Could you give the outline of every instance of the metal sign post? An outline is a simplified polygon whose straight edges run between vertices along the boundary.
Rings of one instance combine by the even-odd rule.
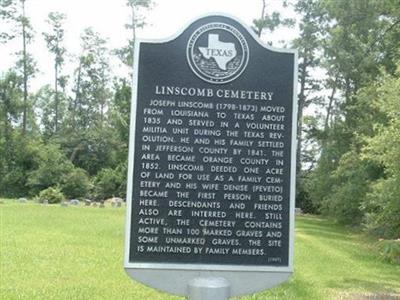
[[[297,106],[296,107],[297,51],[272,48],[261,43],[251,30],[234,18],[221,14],[213,14],[195,20],[179,34],[168,40],[140,40],[136,42],[130,133],[125,254],[124,264],[127,273],[134,279],[160,290],[194,299],[225,299],[254,292],[275,286],[287,280],[293,271],[294,213]]]
[[[188,298],[191,300],[204,300],[208,299],[219,300],[226,300],[230,298],[230,283],[224,278],[204,277],[206,278],[196,278],[191,281],[188,286]]]

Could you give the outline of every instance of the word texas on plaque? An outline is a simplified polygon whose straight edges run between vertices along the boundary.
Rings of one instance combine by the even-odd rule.
[[[168,40],[137,40],[135,48],[133,93],[131,115],[125,256],[125,269],[131,277],[155,288],[176,294],[186,295],[189,282],[198,277],[223,277],[230,285],[230,295],[240,295],[271,287],[285,281],[293,271],[295,165],[297,55],[295,50],[271,48],[261,43],[252,31],[233,18],[222,15],[210,15],[194,21],[178,35]]]

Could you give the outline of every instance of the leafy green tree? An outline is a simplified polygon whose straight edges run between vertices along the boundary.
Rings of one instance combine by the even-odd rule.
[[[76,71],[75,91],[75,96],[72,103],[70,104],[72,128],[75,130],[85,130],[94,126],[102,126],[105,121],[105,113],[109,104],[110,99],[112,95],[109,87],[110,79],[109,52],[106,46],[106,40],[102,38],[91,28],[86,28],[82,36],[82,52],[79,58],[79,65]]]
[[[2,125],[0,128],[0,136],[4,141],[5,147],[9,147],[12,148],[12,140],[13,124],[19,123],[20,117],[20,113],[22,105],[21,99],[22,97],[21,84],[21,80],[15,72],[9,71],[3,76],[5,77],[0,77],[0,118]],[[5,159],[7,160],[8,155],[4,155]],[[11,151],[10,149],[9,151],[4,151],[9,154]]]
[[[335,216],[339,222],[344,224],[359,225],[363,218],[363,213],[361,209],[362,201],[364,200],[365,194],[369,191],[370,179],[368,172],[368,166],[365,162],[363,163],[356,151],[350,151],[343,155],[340,160],[338,167],[332,172],[332,193],[324,196],[321,205],[321,209],[324,214]]]
[[[303,145],[306,142],[303,140],[304,128],[304,110],[312,104],[318,103],[321,97],[319,93],[321,90],[321,84],[320,80],[314,78],[313,74],[320,63],[320,56],[319,52],[321,48],[321,43],[323,36],[323,27],[325,22],[323,10],[317,1],[312,0],[308,1],[298,0],[295,5],[295,10],[301,17],[299,26],[300,32],[300,36],[292,42],[292,46],[298,50],[299,60],[299,87],[298,102],[297,125],[297,152],[296,156],[297,162],[296,168],[297,178],[297,205],[302,202],[307,203],[308,210],[312,210],[310,201],[304,186],[305,178],[303,172],[303,167],[307,150]]]
[[[91,175],[95,174],[104,167],[115,166],[115,157],[116,141],[118,137],[111,125],[110,117],[112,93],[110,84],[111,78],[111,74],[109,62],[109,52],[106,46],[106,40],[102,38],[92,28],[87,28],[82,35],[82,51],[79,57],[79,64],[75,74],[75,82],[74,95],[69,104],[67,126],[63,130],[62,135],[58,139],[70,160],[77,166],[84,169]]]
[[[29,86],[37,70],[34,59],[29,50],[33,40],[33,29],[28,16],[26,0],[0,0],[0,20],[7,25],[0,28],[0,43],[5,43],[14,38],[21,40],[21,48],[17,55],[18,60],[13,71],[0,74],[0,195],[19,196],[35,195],[40,191],[49,187],[61,187],[68,197],[87,194],[92,185],[87,181],[104,169],[112,170],[118,182],[118,188],[112,189],[116,195],[123,195],[126,177],[126,167],[129,129],[130,87],[126,80],[113,79],[110,65],[110,52],[107,46],[107,40],[103,38],[91,28],[86,29],[81,37],[82,45],[75,74],[73,92],[67,96],[67,74],[62,74],[66,50],[64,44],[64,32],[63,23],[66,17],[59,13],[50,13],[47,20],[49,27],[43,35],[54,62],[54,84],[42,86],[36,94],[30,93]],[[132,46],[136,29],[145,25],[142,12],[150,8],[152,0],[132,0],[127,2],[132,14],[131,23],[128,27],[132,32]],[[132,60],[132,47],[127,47],[126,60]]]
[[[11,26],[10,25],[9,23],[13,21],[15,19],[16,11],[16,1],[14,0],[0,0],[0,18],[3,22],[2,27],[0,33],[0,44],[2,43],[6,43],[10,40],[11,40],[15,37],[15,33],[10,29],[7,28]]]
[[[94,175],[103,168],[108,167],[115,167],[119,161],[118,153],[122,150],[119,148],[121,144],[117,134],[114,129],[108,126],[101,128],[95,128],[69,136],[65,139],[60,141],[61,144],[70,160],[75,165],[87,171],[90,175]]]
[[[360,156],[366,137],[373,135],[377,123],[382,122],[381,116],[373,104],[374,98],[367,89],[378,79],[382,70],[392,73],[398,56],[398,39],[400,32],[399,9],[390,1],[356,1],[319,1],[326,20],[322,29],[324,39],[320,45],[324,55],[320,65],[326,69],[327,78],[324,85],[325,90],[331,89],[331,93],[326,104],[326,114],[321,116],[320,126],[313,133],[320,146],[320,157],[317,166],[310,176],[307,184],[311,198],[317,206],[343,222],[360,222],[362,218],[362,212],[359,207],[369,191],[358,178],[363,178],[365,182],[371,182],[382,175],[379,168],[355,157]],[[338,208],[346,205],[348,216]],[[353,197],[347,197],[352,192]]]
[[[55,92],[49,85],[45,85],[34,95],[35,105],[37,109],[37,116],[40,122],[40,130],[42,134],[44,139],[47,140],[54,136],[56,124],[55,124],[57,119],[56,115],[56,111],[60,112],[65,115],[67,109],[66,104],[65,94],[59,92],[58,99],[60,99],[56,101],[54,96]]]
[[[398,98],[400,91],[400,63],[399,66],[399,72],[392,76],[385,76],[381,83],[377,88],[377,101],[375,105],[386,117],[387,121],[376,125],[376,134],[366,140],[367,142],[363,149],[363,158],[368,161],[372,161],[381,166],[384,171],[384,176],[382,176],[372,184],[371,190],[367,195],[366,199],[362,206],[365,213],[366,213],[365,224],[370,231],[382,237],[391,238],[398,238],[400,235],[400,203],[399,199],[400,191],[400,120],[399,116],[400,108],[400,102]]]
[[[34,160],[35,166],[32,171],[29,172],[28,179],[27,183],[33,193],[36,193],[49,187],[54,187],[60,185],[64,176],[72,171],[74,167],[72,163],[68,160],[64,154],[60,149],[58,145],[52,144],[51,143],[41,147]]]
[[[10,71],[0,76],[0,194],[6,196],[12,197],[17,196],[27,196],[29,189],[26,184],[27,173],[34,168],[34,160],[39,150],[37,143],[22,135],[17,126],[21,123],[21,113],[23,109],[23,92],[21,88],[22,84],[22,79],[15,71]]]
[[[33,30],[28,17],[26,16],[25,5],[26,0],[0,0],[0,19],[5,21],[7,26],[2,26],[2,30],[10,28],[9,30],[0,32],[0,42],[4,43],[15,38],[15,37],[20,36],[22,41],[21,50],[17,54],[19,58],[17,62],[16,67],[21,73],[23,89],[22,124],[22,131],[24,135],[27,130],[28,113],[31,111],[28,96],[29,79],[36,73],[36,65],[32,56],[28,50],[28,46],[33,40]]]
[[[257,36],[261,38],[264,30],[267,29],[272,32],[277,28],[281,26],[292,26],[295,24],[295,20],[290,18],[282,18],[281,14],[275,11],[271,13],[268,13],[267,4],[267,0],[262,0],[262,6],[260,18],[253,20],[253,29]],[[283,6],[286,7],[288,6],[287,1],[283,1]]]
[[[145,19],[143,13],[143,11],[150,9],[154,3],[152,0],[126,0],[126,5],[129,7],[131,15],[130,16],[130,22],[124,26],[130,31],[130,37],[128,41],[128,45],[119,49],[115,50],[114,52],[121,60],[125,64],[129,67],[133,67],[134,45],[136,37],[136,33],[137,29],[142,28],[146,25]]]
[[[28,182],[29,173],[37,167],[37,158],[42,149],[41,148],[42,144],[38,141],[34,139],[29,139],[25,136],[21,132],[14,130],[12,136],[12,154],[7,162],[7,167],[6,171],[0,180],[0,194],[10,197],[26,196],[32,194]]]
[[[78,168],[74,168],[72,171],[66,174],[62,177],[61,188],[64,195],[69,198],[82,198],[87,197],[91,188],[90,178],[85,170]]]
[[[131,95],[131,87],[127,83],[126,79],[123,79],[114,83],[114,89],[115,93],[110,109],[110,121],[111,125],[118,133],[118,137],[122,144],[120,148],[123,152],[124,157],[127,157],[127,151],[129,136],[130,117]]]
[[[20,53],[20,58],[17,63],[17,67],[21,68],[22,72],[23,82],[23,118],[22,131],[24,135],[27,130],[28,111],[29,111],[28,95],[29,79],[35,74],[36,70],[36,64],[32,55],[28,51],[28,46],[33,40],[33,29],[31,25],[30,21],[26,14],[25,4],[26,0],[20,0],[20,14],[17,20],[21,28],[22,44],[22,50]]]
[[[124,197],[126,188],[126,164],[122,164],[114,169],[106,168],[101,170],[96,176],[94,180],[95,194],[97,199],[105,199],[116,196]]]
[[[63,114],[62,111],[60,115],[60,98],[62,99],[59,94],[58,88],[60,84],[60,72],[62,68],[64,62],[64,58],[66,50],[62,43],[63,43],[64,35],[63,23],[66,17],[65,15],[57,12],[51,12],[48,16],[47,22],[51,27],[51,33],[43,33],[48,48],[50,53],[54,54],[54,75],[55,73],[54,82],[54,122],[54,133],[57,133],[59,128],[60,118]]]

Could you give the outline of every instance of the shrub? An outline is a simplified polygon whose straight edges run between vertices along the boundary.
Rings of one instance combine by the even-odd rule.
[[[58,145],[53,144],[49,144],[42,147],[40,151],[35,158],[35,162],[36,168],[28,174],[28,180],[27,184],[31,187],[32,191],[37,192],[45,189],[52,186],[56,186],[61,184],[63,175],[67,174],[73,170],[73,165],[65,156]]]
[[[50,187],[46,189],[41,191],[39,194],[38,200],[41,204],[42,203],[45,201],[43,200],[47,200],[49,204],[59,203],[63,201],[65,198],[63,194],[59,188]]]
[[[394,263],[400,264],[400,239],[396,240],[380,240],[377,244],[380,253],[384,260]]]
[[[304,213],[317,213],[317,210],[312,201],[308,192],[306,184],[307,184],[309,180],[305,175],[306,174],[300,174],[304,176],[297,178],[296,189],[296,203],[295,207],[300,208],[301,208]]]
[[[363,217],[363,213],[361,209],[361,204],[365,197],[365,196],[369,189],[369,176],[368,169],[365,162],[360,159],[356,151],[352,150],[342,155],[337,169],[331,173],[331,177],[334,183],[330,193],[326,195],[321,203],[321,211],[325,214],[334,217],[339,223],[350,225],[360,225]]]
[[[97,174],[94,180],[94,187],[95,195],[97,199],[104,199],[116,196],[123,198],[125,194],[126,184],[126,169],[125,164],[120,164],[117,168],[113,169],[109,168],[103,169]]]
[[[91,186],[89,178],[85,170],[79,168],[75,168],[70,172],[62,177],[62,182],[61,189],[65,196],[69,198],[82,198],[86,196],[89,192]]]
[[[381,179],[375,182],[372,186],[372,192],[367,194],[366,199],[363,204],[363,208],[365,212],[364,224],[368,232],[380,237],[387,239],[395,239],[400,237],[400,200],[399,202],[400,189],[399,185],[400,179],[393,176],[386,179]]]
[[[7,142],[7,146],[4,144],[0,146],[0,192],[3,196],[14,197],[21,197],[32,196],[38,193],[42,188],[31,193],[30,187],[27,183],[30,172],[34,170],[37,166],[36,161],[42,150],[43,146],[39,138],[28,137],[24,137],[15,131]],[[2,138],[0,132],[0,142]]]

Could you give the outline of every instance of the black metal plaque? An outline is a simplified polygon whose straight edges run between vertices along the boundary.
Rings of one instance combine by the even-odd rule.
[[[136,75],[131,134],[131,181],[129,238],[128,255],[129,263],[166,263],[176,265],[200,265],[288,267],[290,263],[291,233],[293,219],[294,187],[294,93],[296,59],[295,52],[274,50],[261,45],[249,31],[233,19],[222,16],[210,16],[195,21],[176,38],[165,42],[139,41],[136,50]]]

